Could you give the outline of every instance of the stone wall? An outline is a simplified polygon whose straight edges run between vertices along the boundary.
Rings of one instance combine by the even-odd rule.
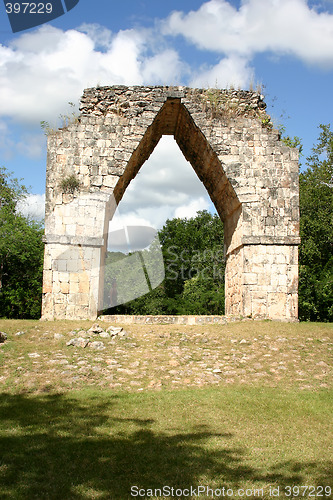
[[[244,91],[191,89],[184,87],[130,87],[118,86],[86,89],[81,101],[81,114],[77,122],[49,136],[47,168],[43,310],[43,318],[95,318],[102,304],[103,267],[107,243],[108,224],[129,183],[152,152],[162,135],[173,135],[183,153],[205,186],[225,226],[226,282],[226,314],[292,320],[297,318],[297,252],[299,223],[298,202],[298,154],[280,141],[277,131],[272,128],[262,96],[255,92]],[[62,193],[61,180],[73,173],[79,181],[81,187],[73,193]]]

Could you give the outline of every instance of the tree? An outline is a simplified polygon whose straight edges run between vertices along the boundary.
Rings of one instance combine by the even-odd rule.
[[[17,211],[17,202],[26,196],[28,190],[8,173],[3,166],[0,170],[0,317],[19,318],[39,318],[41,309],[43,259],[42,224],[28,219]]]
[[[186,219],[177,218],[167,221],[159,233],[159,239],[161,244],[165,269],[165,278],[162,284],[147,294],[126,304],[113,308],[110,312],[117,314],[224,314],[224,271],[225,267],[223,251],[223,224],[217,215],[212,215],[206,211],[201,211],[194,218]]]
[[[301,243],[300,248],[299,303],[299,316],[301,320],[316,321],[333,321],[333,315],[333,185],[333,133],[330,129],[330,125],[320,125],[321,132],[317,144],[312,150],[313,154],[306,161],[308,169],[300,174],[300,229]]]

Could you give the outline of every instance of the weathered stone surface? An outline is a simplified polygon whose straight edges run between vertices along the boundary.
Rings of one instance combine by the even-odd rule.
[[[96,350],[104,350],[105,348],[105,346],[103,342],[101,341],[94,341],[89,343],[89,347]]]
[[[7,339],[8,338],[6,333],[2,332],[0,332],[0,343],[4,343]]]
[[[106,252],[108,222],[127,187],[151,153],[163,134],[173,135],[181,150],[205,186],[224,224],[225,231],[226,281],[226,314],[236,316],[268,317],[272,319],[297,320],[297,283],[298,279],[297,246],[299,242],[298,175],[298,151],[289,148],[280,141],[278,131],[273,129],[262,96],[256,92],[210,89],[193,89],[185,87],[136,87],[116,86],[87,89],[83,94],[78,122],[49,136],[47,173],[43,294],[43,318],[95,319],[102,304],[103,287],[102,268]],[[75,173],[81,187],[73,193],[61,193],[61,179]]]
[[[89,339],[81,337],[77,337],[72,339],[66,343],[67,346],[71,346],[85,348],[89,343]]]
[[[102,327],[101,327],[97,324],[93,324],[91,328],[88,331],[88,332],[97,333],[99,334],[103,332],[104,331]]]

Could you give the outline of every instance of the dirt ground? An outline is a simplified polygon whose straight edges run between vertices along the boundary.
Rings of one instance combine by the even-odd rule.
[[[55,322],[0,320],[0,330],[7,334],[8,339],[0,345],[0,390],[7,392],[49,392],[87,387],[111,388],[117,390],[136,391],[169,389],[187,386],[196,386],[242,384],[315,390],[332,386],[332,360],[333,328],[331,324],[262,322],[252,321],[236,322],[224,325],[189,326],[171,325],[124,325],[123,336],[101,337],[98,333],[86,332],[94,322]],[[67,345],[69,341],[80,337],[90,341],[86,347]],[[111,324],[96,322],[106,330]]]

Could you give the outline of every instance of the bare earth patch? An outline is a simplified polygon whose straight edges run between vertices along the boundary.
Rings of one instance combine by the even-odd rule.
[[[159,390],[185,387],[220,386],[236,384],[315,390],[332,386],[332,359],[333,329],[331,324],[298,323],[298,324],[248,321],[219,325],[193,326],[169,325],[125,325],[126,336],[102,337],[97,333],[87,332],[93,323],[85,321],[59,321],[53,322],[0,320],[0,331],[6,332],[8,339],[0,345],[0,390],[7,392],[51,392],[68,389],[78,389],[90,387],[131,391]],[[86,347],[65,344],[78,337],[91,340]],[[97,322],[105,330],[111,326],[107,323]]]

